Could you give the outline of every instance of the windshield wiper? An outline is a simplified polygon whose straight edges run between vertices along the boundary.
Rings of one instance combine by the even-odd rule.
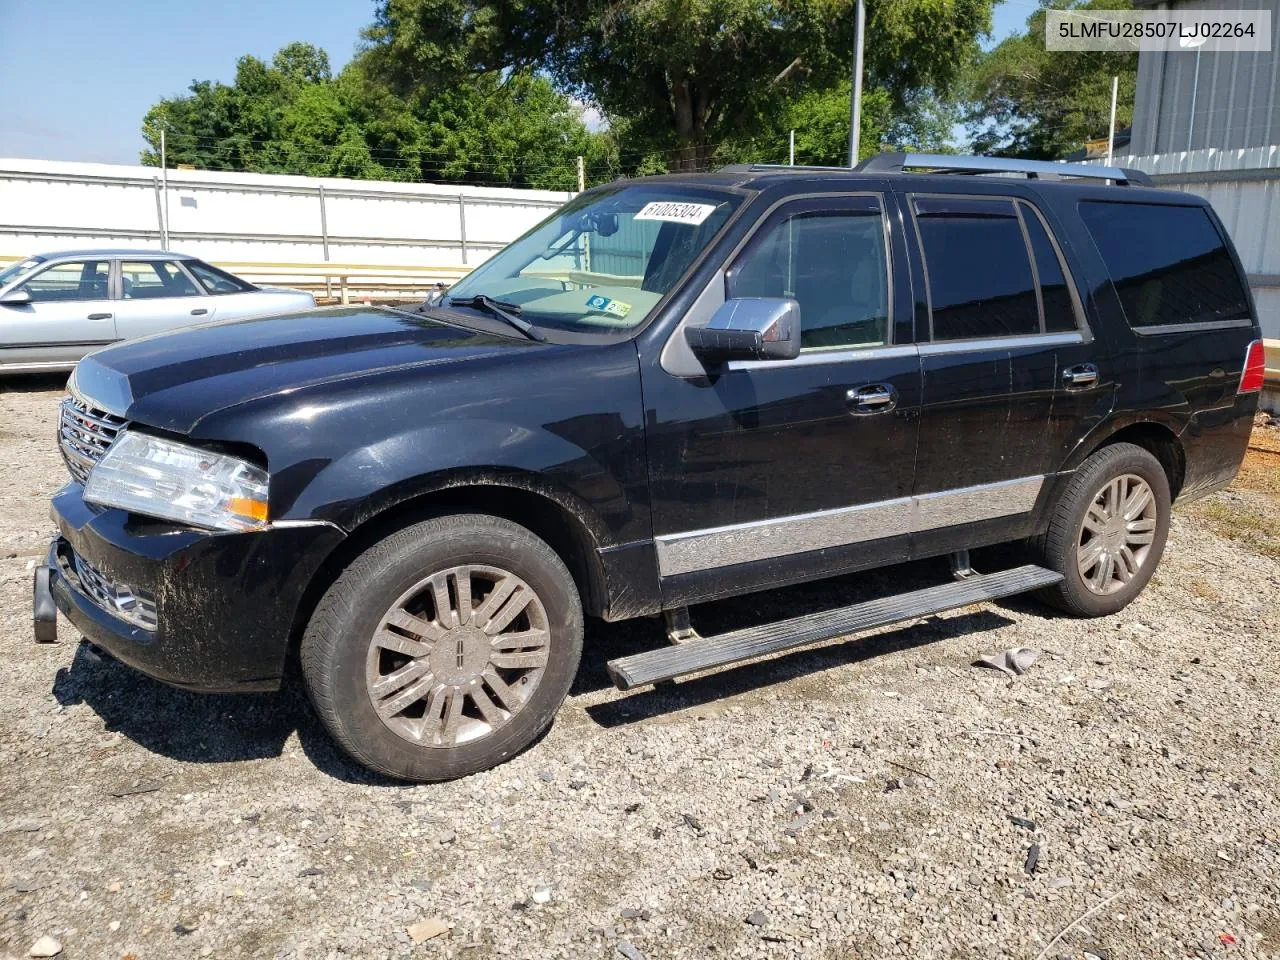
[[[546,337],[518,315],[522,309],[519,305],[497,300],[483,294],[478,294],[469,297],[449,298],[448,305],[480,309],[501,320],[518,330],[530,339],[539,342],[546,342]]]

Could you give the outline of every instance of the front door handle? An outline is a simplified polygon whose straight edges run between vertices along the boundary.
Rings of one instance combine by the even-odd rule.
[[[846,399],[852,408],[852,412],[861,414],[880,413],[887,412],[895,407],[898,399],[897,392],[890,384],[879,383],[866,385],[851,389],[846,393]]]
[[[208,310],[205,308],[198,308],[191,310],[191,316],[202,316],[208,313]]]
[[[92,313],[88,315],[87,319],[96,321],[101,320],[107,320],[111,319],[113,315],[110,313]]]
[[[1063,374],[1063,382],[1067,389],[1081,389],[1096,385],[1099,379],[1099,370],[1093,363],[1083,363],[1064,369]]]

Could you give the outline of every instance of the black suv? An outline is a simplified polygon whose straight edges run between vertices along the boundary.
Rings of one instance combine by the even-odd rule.
[[[1216,491],[1232,480],[1245,450],[1264,368],[1257,318],[1240,264],[1214,211],[1199,197],[1148,188],[1144,175],[1122,169],[894,154],[877,157],[855,170],[751,167],[617,182],[585,192],[451,288],[415,309],[342,308],[193,328],[107,348],[79,364],[60,414],[60,442],[72,480],[52,500],[59,533],[35,579],[36,634],[47,637],[59,608],[93,644],[157,679],[200,691],[275,689],[294,650],[313,704],[334,737],[359,763],[399,778],[430,781],[477,772],[517,753],[549,725],[579,666],[585,614],[611,621],[664,614],[670,643],[608,664],[623,689],[1027,589],[1075,616],[1118,612],[1148,583],[1165,544],[1172,502]],[[691,604],[856,570],[952,553],[957,577],[934,587],[716,637],[698,637],[687,620]],[[968,549],[1009,541],[1030,551],[1027,565],[980,575],[968,568]]]

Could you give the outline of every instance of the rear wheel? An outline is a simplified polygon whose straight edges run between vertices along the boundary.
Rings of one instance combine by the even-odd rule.
[[[1171,499],[1168,479],[1159,461],[1148,451],[1130,443],[1117,443],[1098,450],[1071,477],[1052,513],[1049,529],[1036,543],[1042,564],[1064,576],[1060,584],[1041,592],[1042,599],[1074,616],[1091,617],[1112,614],[1126,607],[1148,583],[1162,555],[1168,533]]]
[[[335,740],[359,763],[399,779],[430,781],[464,776],[499,764],[532,743],[549,725],[575,676],[582,647],[582,612],[576,587],[565,565],[549,546],[522,527],[500,518],[470,514],[429,520],[401,530],[360,556],[325,594],[304,635],[301,653],[303,674],[314,706]]]

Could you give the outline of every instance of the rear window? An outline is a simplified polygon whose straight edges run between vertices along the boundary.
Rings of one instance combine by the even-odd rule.
[[[1090,201],[1080,203],[1080,214],[1110,274],[1130,326],[1138,328],[1245,319],[1250,317],[1247,293],[1223,239],[1204,207]]]
[[[252,291],[256,289],[253,285],[224,271],[198,260],[188,260],[185,264],[207,293],[217,295]]]

